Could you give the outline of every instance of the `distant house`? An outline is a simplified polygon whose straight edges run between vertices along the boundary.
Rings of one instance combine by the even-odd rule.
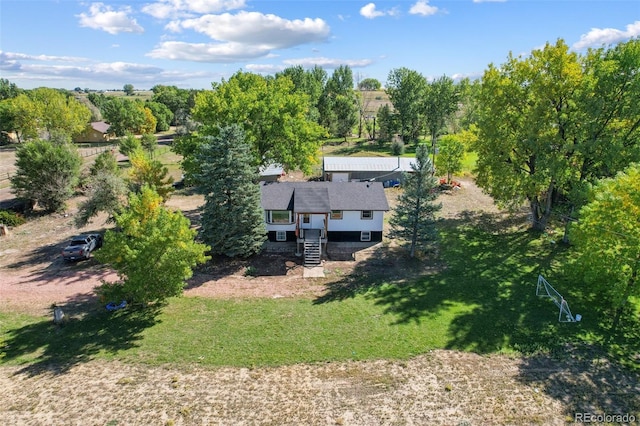
[[[403,173],[412,171],[411,165],[416,163],[415,157],[323,157],[323,176],[325,181],[339,182],[360,181],[379,181],[388,184],[384,186],[393,186],[394,183],[403,181]]]
[[[347,244],[354,248],[363,248],[382,241],[384,222],[384,214],[389,208],[382,182],[328,182],[261,182],[261,204],[265,214],[265,219],[269,243],[274,244],[295,243],[296,253],[304,256],[305,264],[319,263],[322,256],[331,245]]]
[[[83,132],[75,137],[74,138],[74,142],[78,143],[85,142],[105,142],[110,140],[111,136],[109,129],[110,125],[103,121],[89,123]]]

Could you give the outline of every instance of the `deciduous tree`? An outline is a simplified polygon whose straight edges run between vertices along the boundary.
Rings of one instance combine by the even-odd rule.
[[[124,93],[128,96],[133,96],[134,94],[134,86],[131,84],[125,84],[123,87],[123,89]]]
[[[381,89],[381,85],[380,81],[374,78],[364,78],[358,85],[358,89],[360,90],[373,91],[377,91]]]
[[[447,183],[451,182],[452,175],[461,171],[462,169],[462,160],[464,156],[465,148],[463,143],[454,135],[444,135],[438,140],[439,154],[436,158],[436,168],[447,173]]]
[[[133,134],[129,133],[124,138],[120,139],[118,145],[120,153],[128,157],[133,152],[142,148],[141,141],[137,138]]]
[[[417,250],[423,250],[431,246],[435,241],[436,234],[435,223],[435,213],[440,210],[441,204],[434,203],[437,197],[435,190],[438,184],[437,178],[433,174],[433,168],[426,145],[421,144],[416,147],[416,163],[411,166],[412,172],[405,175],[402,194],[398,197],[398,203],[390,220],[391,230],[390,237],[410,242],[410,256],[414,257]]]
[[[128,207],[114,216],[118,231],[108,230],[105,234],[103,248],[94,254],[97,260],[114,268],[118,272],[119,282],[106,282],[98,289],[98,293],[108,300],[126,300],[133,303],[144,303],[162,301],[170,297],[181,295],[187,279],[192,276],[194,267],[205,262],[208,258],[205,254],[209,247],[195,241],[196,231],[191,228],[189,220],[179,211],[170,211],[162,205],[162,198],[150,188],[144,186],[139,194],[130,193]]]
[[[70,144],[57,144],[44,140],[29,141],[16,150],[16,173],[11,179],[12,190],[18,197],[28,200],[34,205],[39,203],[46,211],[53,212],[63,210],[68,199],[72,197],[79,179],[82,160],[74,146]]]
[[[174,179],[169,175],[168,168],[159,161],[152,159],[145,154],[143,150],[138,149],[130,153],[129,157],[131,165],[129,176],[129,180],[133,191],[140,192],[143,187],[149,187],[162,197],[163,202],[168,200],[171,195],[175,190],[172,185]]]
[[[117,136],[123,136],[127,133],[137,133],[147,125],[147,115],[144,108],[140,108],[137,102],[127,99],[119,97],[111,97],[100,107],[104,118],[110,125],[109,131],[114,133]],[[154,126],[150,131],[155,131],[155,123]]]
[[[38,116],[38,128],[47,132],[48,136],[54,133],[63,133],[72,136],[79,134],[84,131],[91,118],[91,112],[88,107],[79,102],[69,92],[63,92],[49,88],[38,88],[29,92],[29,96],[33,99],[37,106]]]
[[[458,110],[460,97],[458,88],[450,77],[443,76],[427,84],[423,100],[423,113],[425,122],[425,126],[431,139],[431,151],[433,158],[433,163],[436,163],[436,146],[437,138],[445,128],[447,120]]]
[[[0,78],[0,100],[8,99],[16,97],[21,91],[16,84],[11,82],[7,79],[3,78]]]
[[[572,196],[586,182],[594,182],[603,177],[611,177],[631,163],[640,160],[640,108],[636,100],[640,94],[640,40],[633,39],[613,47],[591,50],[585,57],[570,51],[564,41],[558,40],[555,45],[548,44],[542,49],[536,50],[527,58],[509,56],[509,60],[500,67],[490,66],[483,76],[478,113],[479,138],[473,149],[478,152],[477,183],[500,204],[510,207],[519,207],[526,202],[530,208],[533,228],[541,230],[545,228],[560,199],[569,199],[569,207],[579,207],[579,201]]]
[[[162,103],[158,102],[147,101],[145,105],[152,113],[156,120],[156,125],[155,132],[162,132],[166,131],[170,129],[170,125],[173,120],[174,115],[168,107]]]
[[[28,95],[21,93],[15,97],[0,101],[0,130],[8,133],[15,132],[16,137],[18,142],[24,142],[37,137],[38,133],[38,119],[39,115],[38,106]]]
[[[613,311],[613,319],[612,328],[616,328],[623,314],[628,311],[629,303],[633,297],[640,298],[640,221],[640,165],[635,163],[615,177],[602,180],[592,188],[588,201],[579,211],[579,221],[570,225],[570,237],[574,245],[573,270],[577,278],[588,287],[587,292],[594,292],[601,296],[600,301]]]
[[[158,140],[156,136],[150,133],[145,133],[141,136],[140,140],[142,148],[148,153],[150,157],[154,157],[153,156],[158,144]]]
[[[113,172],[107,169],[100,169],[90,176],[88,183],[87,198],[79,204],[77,213],[74,218],[74,223],[76,227],[83,227],[101,212],[105,212],[108,214],[106,222],[111,222],[117,212],[121,211],[126,203],[127,194],[129,193],[128,187],[125,181],[117,172]]]
[[[251,161],[256,166],[278,163],[291,170],[300,169],[308,173],[316,161],[315,157],[320,145],[319,139],[324,133],[318,124],[308,118],[309,100],[306,94],[296,92],[290,79],[285,77],[267,79],[257,74],[238,72],[228,80],[214,85],[214,90],[198,93],[192,116],[203,125],[199,131],[203,136],[216,136],[221,128],[236,124],[243,126],[246,140],[250,144],[253,155]]]
[[[216,137],[206,137],[197,154],[197,158],[201,166],[201,172],[196,179],[198,191],[206,197],[203,211],[201,235],[203,240],[211,246],[212,253],[233,257],[237,256],[246,257],[261,251],[266,238],[266,229],[264,223],[264,217],[260,202],[260,192],[256,167],[251,165],[251,154],[249,145],[244,141],[244,134],[240,126],[234,125],[220,129]]]
[[[402,67],[391,71],[388,76],[385,89],[394,108],[394,112],[397,118],[397,122],[402,139],[406,143],[418,141],[422,126],[422,117],[423,105],[427,84],[426,80],[419,72]]]

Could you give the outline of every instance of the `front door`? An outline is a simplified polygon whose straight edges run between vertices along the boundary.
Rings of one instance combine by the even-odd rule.
[[[325,230],[325,214],[304,214],[300,214],[299,221],[299,225],[300,229],[312,229]]]

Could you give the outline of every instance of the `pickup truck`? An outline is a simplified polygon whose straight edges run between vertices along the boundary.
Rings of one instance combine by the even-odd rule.
[[[90,234],[80,235],[73,237],[69,245],[64,248],[62,252],[62,256],[64,260],[69,261],[83,259],[89,259],[92,252],[102,246],[102,234]]]

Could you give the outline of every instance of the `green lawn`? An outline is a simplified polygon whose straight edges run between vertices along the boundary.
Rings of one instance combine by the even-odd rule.
[[[438,348],[444,348],[482,353],[565,353],[568,344],[583,351],[607,354],[624,364],[637,367],[636,357],[640,348],[640,329],[636,319],[622,325],[615,335],[608,335],[609,316],[602,308],[600,301],[583,292],[580,286],[563,276],[560,262],[567,249],[542,236],[484,217],[471,217],[461,221],[441,221],[441,254],[433,274],[413,274],[411,269],[421,265],[402,259],[407,275],[399,276],[389,273],[388,259],[375,258],[358,266],[354,273],[328,285],[325,296],[317,299],[266,299],[220,300],[182,297],[170,300],[166,306],[153,310],[126,310],[110,314],[95,306],[89,308],[86,316],[59,328],[52,325],[50,317],[33,317],[13,312],[0,312],[0,360],[4,363],[38,366],[54,363],[65,367],[94,358],[158,364],[199,363],[209,365],[254,366],[378,358],[403,359]],[[536,297],[535,288],[539,272],[549,279],[569,302],[572,312],[584,315],[581,323],[558,323],[558,310],[550,300]]]

